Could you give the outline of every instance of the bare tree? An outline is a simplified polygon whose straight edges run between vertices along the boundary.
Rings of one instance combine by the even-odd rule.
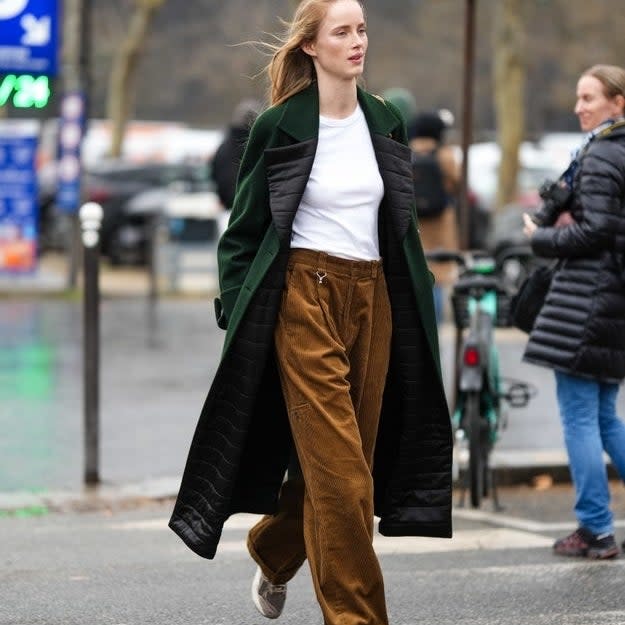
[[[517,181],[519,166],[519,148],[525,132],[524,90],[526,69],[524,60],[525,32],[523,14],[523,0],[500,0],[496,5],[494,16],[493,33],[493,54],[494,94],[498,140],[501,151],[501,159],[499,171],[496,208],[498,209],[514,199],[517,191]]]
[[[165,0],[135,0],[135,8],[130,20],[127,36],[115,56],[110,76],[107,105],[107,115],[112,123],[112,130],[110,155],[116,157],[121,156],[125,127],[129,117],[134,93],[132,87],[141,53],[145,44],[153,18],[157,10],[164,4]]]

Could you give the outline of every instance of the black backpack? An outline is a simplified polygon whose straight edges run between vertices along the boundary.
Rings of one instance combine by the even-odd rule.
[[[437,150],[435,149],[430,152],[412,152],[412,162],[414,189],[417,216],[421,218],[429,218],[439,216],[448,204],[448,197],[444,187],[443,176],[437,157]]]

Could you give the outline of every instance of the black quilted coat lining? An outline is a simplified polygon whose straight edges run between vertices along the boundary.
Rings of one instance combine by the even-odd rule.
[[[285,246],[263,279],[230,346],[219,367],[200,416],[185,469],[181,488],[169,525],[199,556],[214,558],[225,520],[235,512],[270,514],[275,511],[277,498],[292,447],[286,412],[279,385],[273,349],[273,331],[281,299],[293,216],[284,197],[302,192],[308,177],[300,172],[310,166],[310,147],[300,145],[268,151],[267,164],[273,222]],[[375,511],[381,518],[379,532],[388,535],[416,535],[450,537],[451,533],[451,441],[450,424],[442,386],[420,320],[400,242],[411,223],[407,200],[412,194],[410,170],[404,166],[404,146],[390,139],[376,136],[376,147],[387,192],[380,213],[380,240],[393,315],[391,364],[387,380],[374,461]],[[300,164],[286,170],[276,165],[286,159]]]

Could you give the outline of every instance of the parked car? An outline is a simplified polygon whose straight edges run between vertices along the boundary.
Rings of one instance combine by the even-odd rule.
[[[210,183],[209,169],[207,163],[150,163],[134,164],[126,162],[115,161],[101,164],[87,171],[84,178],[85,196],[88,201],[95,201],[103,207],[104,216],[101,231],[101,253],[109,258],[111,264],[144,264],[147,259],[149,237],[150,217],[164,206],[169,195],[184,190],[199,188]]]
[[[55,202],[57,190],[56,168],[54,164],[49,164],[39,169],[37,173],[38,211],[37,216],[38,254],[53,250],[63,250],[67,245],[70,224],[68,219],[59,212]]]
[[[126,202],[124,213],[125,219],[112,243],[111,257],[119,258],[124,263],[144,263],[149,248],[150,238],[154,233],[153,228],[161,225],[166,227],[170,239],[174,240],[202,242],[216,239],[219,233],[216,227],[218,215],[225,212],[220,202],[212,179],[203,176],[192,182],[186,181],[176,181],[165,187],[156,187],[137,193]]]
[[[469,186],[476,195],[479,203],[490,213],[490,224],[487,240],[487,248],[496,253],[503,247],[524,244],[522,213],[535,211],[540,205],[539,189],[545,181],[557,179],[568,166],[571,150],[581,142],[582,135],[578,133],[551,133],[534,142],[526,141],[521,144],[519,152],[519,170],[517,183],[518,189],[517,195],[512,202],[496,211],[495,207],[500,157],[500,147],[494,142],[485,142],[473,144],[470,148],[469,157]]]

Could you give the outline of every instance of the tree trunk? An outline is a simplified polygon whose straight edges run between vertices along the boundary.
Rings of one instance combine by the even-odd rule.
[[[127,35],[114,60],[110,76],[107,105],[107,115],[112,124],[110,156],[119,157],[122,153],[124,133],[130,112],[134,94],[133,84],[141,52],[146,41],[154,14],[161,7],[165,0],[136,0],[135,10],[131,18]]]
[[[76,91],[83,87],[81,80],[81,31],[83,27],[82,20],[83,19],[82,0],[65,0],[64,5],[63,44],[62,48],[63,80],[63,88],[65,92]]]
[[[517,181],[519,166],[519,148],[524,136],[525,127],[524,87],[526,70],[524,60],[525,34],[523,14],[523,0],[501,0],[496,4],[493,35],[494,75],[494,94],[498,141],[501,151],[501,160],[499,170],[496,209],[500,209],[506,204],[514,200],[517,193]]]

